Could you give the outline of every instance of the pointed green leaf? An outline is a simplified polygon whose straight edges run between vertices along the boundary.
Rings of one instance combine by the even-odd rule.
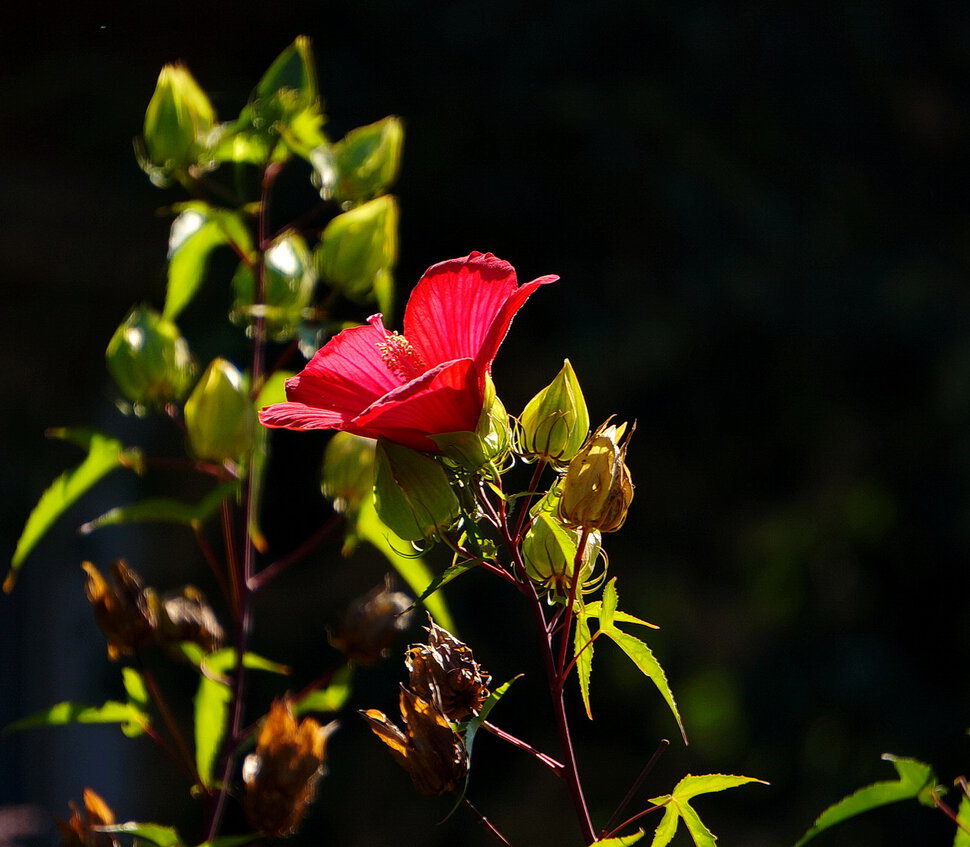
[[[60,475],[43,494],[28,518],[11,562],[11,566],[3,585],[4,591],[8,593],[13,589],[18,572],[25,559],[57,519],[73,504],[108,473],[116,468],[125,467],[141,472],[142,465],[141,452],[135,448],[125,448],[121,442],[95,431],[84,429],[54,429],[47,432],[50,437],[61,438],[72,441],[88,451],[88,455],[79,466]]]
[[[395,535],[381,522],[375,510],[372,498],[367,498],[362,504],[357,517],[356,530],[359,536],[371,544],[383,554],[415,594],[420,594],[432,581],[434,575],[420,557],[399,552],[410,547],[409,542],[400,539]],[[442,595],[436,594],[428,597],[425,606],[441,627],[453,632],[455,627]]]
[[[294,702],[294,710],[297,715],[302,715],[308,712],[320,712],[331,713],[339,711],[345,704],[349,698],[351,691],[352,667],[348,664],[339,669],[332,677],[329,684],[324,688],[314,690]]]
[[[601,603],[600,616],[600,628],[608,630],[614,627],[614,617],[617,610],[618,597],[615,584],[617,579],[614,576],[607,584],[604,589]]]
[[[439,589],[459,576],[475,568],[478,564],[477,561],[472,563],[462,562],[456,563],[450,566],[444,571],[437,575],[418,597],[412,607],[419,602],[424,602]]]
[[[200,779],[205,787],[212,787],[214,780],[214,770],[220,746],[227,727],[229,707],[233,691],[224,676],[236,666],[236,651],[232,648],[223,648],[206,656],[200,666],[200,681],[194,701],[196,764]],[[244,665],[248,668],[286,674],[289,670],[284,666],[251,653],[246,653],[243,658]]]
[[[892,762],[899,776],[898,781],[884,781],[865,786],[826,809],[816,820],[813,825],[797,843],[794,847],[800,847],[820,833],[834,825],[874,808],[903,800],[918,799],[932,806],[932,802],[927,793],[936,787],[936,779],[930,766],[913,759],[884,754],[881,758]]]
[[[210,841],[200,843],[197,847],[237,847],[244,844],[250,843],[256,840],[265,837],[260,833],[251,833],[238,835],[220,836]]]
[[[718,774],[697,776],[688,775],[681,779],[671,794],[649,799],[651,803],[657,805],[665,804],[664,816],[656,830],[651,847],[664,847],[669,844],[676,832],[679,820],[683,819],[686,827],[697,847],[715,847],[716,837],[703,823],[689,802],[698,795],[722,791],[726,789],[752,783],[766,784],[761,780],[742,776]]]
[[[109,833],[115,833],[134,836],[135,838],[147,841],[159,847],[180,847],[184,843],[175,828],[152,823],[131,822],[98,827],[98,831]]]
[[[613,614],[614,624],[619,623],[630,623],[645,626],[654,629],[660,629],[658,625],[645,621],[633,615],[617,610]],[[600,617],[601,605],[601,601],[589,601],[585,605],[587,617]]]
[[[200,526],[217,511],[223,501],[237,492],[239,488],[238,481],[219,485],[197,503],[193,504],[172,498],[152,498],[111,509],[100,516],[82,525],[79,530],[83,534],[88,534],[105,526],[150,522],[172,523],[193,527]]]
[[[602,847],[626,847],[626,845],[632,845],[644,837],[645,833],[642,829],[630,835],[608,838],[595,841],[593,845],[602,845]]]
[[[42,711],[16,721],[8,725],[3,732],[14,731],[40,726],[56,726],[80,723],[136,723],[147,724],[147,716],[131,702],[107,701],[102,706],[88,706],[71,702],[62,702]]]
[[[209,257],[214,249],[229,244],[239,254],[246,257],[250,256],[253,249],[252,238],[242,217],[237,213],[211,207],[201,203],[180,205],[181,213],[173,223],[170,241],[167,291],[163,314],[166,319],[174,320],[194,297],[203,281]]]
[[[661,666],[650,649],[644,642],[629,634],[618,629],[614,625],[609,627],[604,626],[601,618],[600,627],[602,632],[609,637],[621,648],[640,670],[646,676],[654,683],[666,701],[676,720],[685,744],[688,743],[685,729],[671,689]]]
[[[142,675],[135,668],[123,667],[122,672],[123,683],[130,703],[139,713],[137,720],[131,720],[122,725],[122,731],[129,737],[136,737],[144,733],[150,701],[148,691]]]
[[[577,676],[580,686],[582,698],[588,718],[592,720],[590,697],[590,683],[594,646],[591,635],[586,611],[580,606],[577,612],[574,639],[574,654],[576,661]]]

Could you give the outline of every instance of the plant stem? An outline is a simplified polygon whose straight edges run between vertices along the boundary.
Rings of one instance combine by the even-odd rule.
[[[538,761],[548,767],[555,773],[561,776],[565,766],[556,760],[533,747],[526,742],[506,732],[490,722],[486,721],[482,723],[482,727],[491,733],[518,748],[530,754]]]

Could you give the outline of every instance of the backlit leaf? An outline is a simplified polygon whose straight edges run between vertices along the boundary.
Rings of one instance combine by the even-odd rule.
[[[645,833],[642,829],[630,835],[609,838],[595,841],[593,845],[601,845],[601,847],[626,847],[626,845],[632,845],[644,837]]]
[[[834,825],[867,811],[892,803],[910,799],[918,799],[928,805],[933,805],[931,795],[936,785],[935,777],[930,766],[913,759],[884,754],[882,758],[893,763],[899,776],[899,780],[879,782],[863,787],[826,809],[816,820],[813,825],[797,843],[796,847],[804,845],[818,834]]]
[[[703,823],[689,802],[698,795],[716,792],[750,783],[766,784],[762,780],[741,776],[718,774],[697,776],[688,775],[681,779],[671,794],[649,799],[652,804],[665,806],[664,816],[656,829],[651,847],[665,847],[672,839],[676,833],[679,821],[683,820],[694,842],[697,847],[715,847],[716,837]]]
[[[16,721],[8,725],[4,731],[13,731],[40,726],[55,726],[82,723],[116,723],[123,724],[133,722],[147,724],[147,717],[139,708],[130,702],[106,701],[102,706],[88,706],[71,702],[62,702],[42,711]]]
[[[114,833],[134,836],[135,838],[150,842],[158,847],[180,847],[184,843],[175,828],[152,823],[131,822],[98,827],[98,831],[110,833]]]
[[[592,720],[590,697],[590,682],[594,647],[586,613],[581,607],[577,612],[574,639],[574,654],[576,661],[576,670],[584,705],[588,718]]]
[[[83,534],[88,534],[105,526],[149,522],[173,523],[193,527],[201,526],[219,507],[224,500],[235,493],[239,487],[237,482],[222,484],[211,491],[197,503],[193,504],[172,498],[153,498],[114,508],[81,526],[79,531]]]
[[[333,676],[330,682],[326,687],[314,690],[294,702],[294,710],[297,715],[302,715],[308,712],[318,712],[331,713],[339,711],[345,704],[350,696],[351,690],[352,667],[348,664],[338,670]]]
[[[970,847],[970,800],[965,793],[961,798],[958,809],[957,818],[958,823],[955,838],[953,843],[953,847]]]
[[[142,465],[141,452],[135,448],[125,448],[121,442],[95,431],[84,429],[54,429],[47,432],[50,437],[61,438],[72,441],[87,450],[88,455],[79,466],[60,475],[43,494],[29,516],[14,553],[9,571],[3,585],[4,591],[9,593],[13,589],[18,572],[25,559],[57,519],[72,505],[108,473],[116,468],[125,467],[141,472]]]
[[[366,498],[362,504],[357,517],[356,530],[360,538],[370,543],[382,553],[416,595],[420,595],[433,581],[434,575],[420,557],[400,552],[410,548],[409,542],[400,539],[379,520],[371,498]],[[424,603],[440,626],[453,632],[455,628],[442,594],[429,595]]]

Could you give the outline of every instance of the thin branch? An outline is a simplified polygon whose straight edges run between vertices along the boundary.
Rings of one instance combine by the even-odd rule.
[[[254,593],[259,591],[288,568],[303,559],[325,542],[342,523],[344,519],[341,514],[335,514],[300,545],[288,554],[275,561],[249,578],[247,584],[250,591]]]
[[[656,750],[648,761],[622,801],[618,806],[601,832],[601,837],[606,837],[614,822],[624,811],[641,787],[646,778],[655,766],[661,756],[669,746],[670,742],[666,739],[662,739]],[[623,824],[618,829],[622,828],[627,824]]]
[[[467,797],[463,797],[463,801],[474,814],[476,818],[490,834],[494,836],[503,844],[507,847],[511,847],[510,843],[502,834],[471,802]]]
[[[524,741],[510,734],[490,722],[486,721],[482,723],[482,727],[491,733],[514,746],[530,754],[538,761],[552,770],[556,775],[561,777],[565,766],[561,763],[546,754],[541,752]]]

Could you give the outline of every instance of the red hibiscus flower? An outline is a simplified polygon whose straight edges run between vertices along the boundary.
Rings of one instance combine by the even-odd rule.
[[[413,291],[405,310],[403,336],[385,329],[380,313],[369,318],[367,325],[344,330],[322,347],[302,372],[286,381],[287,402],[273,405],[260,411],[260,419],[267,427],[294,429],[337,429],[373,438],[382,437],[425,452],[438,450],[429,435],[475,429],[482,409],[486,376],[515,314],[539,285],[557,280],[558,276],[545,276],[519,287],[512,265],[492,255],[475,252],[466,257],[442,262],[428,269]]]

